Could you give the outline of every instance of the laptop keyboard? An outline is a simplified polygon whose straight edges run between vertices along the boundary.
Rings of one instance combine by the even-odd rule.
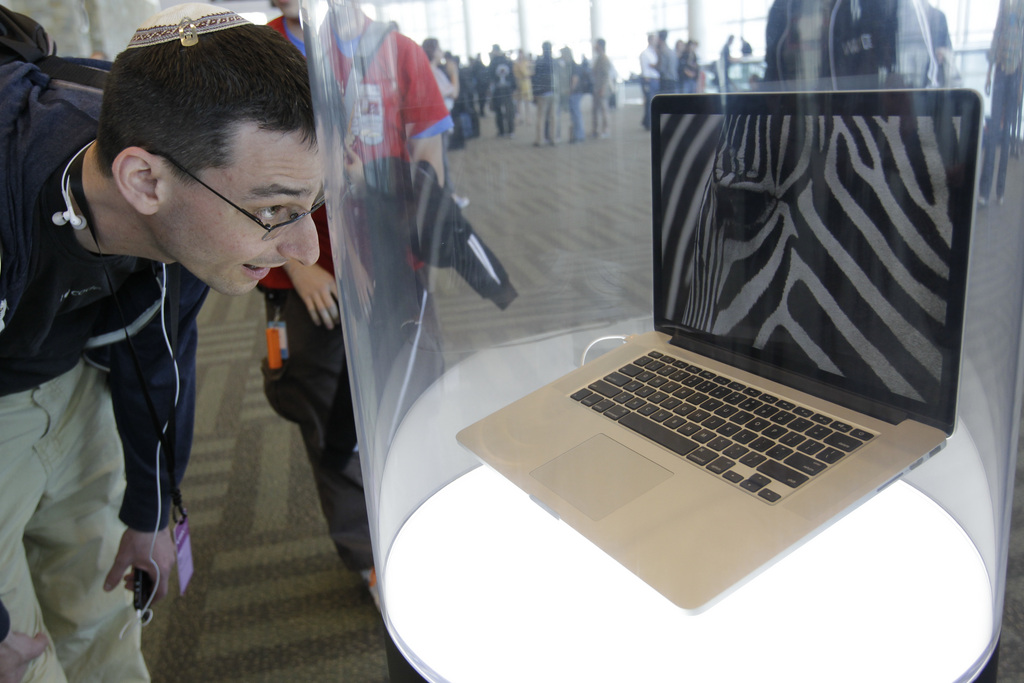
[[[767,393],[694,364],[653,351],[571,395],[573,399],[673,451],[682,458],[767,503],[775,503],[819,475],[876,435],[869,431]]]

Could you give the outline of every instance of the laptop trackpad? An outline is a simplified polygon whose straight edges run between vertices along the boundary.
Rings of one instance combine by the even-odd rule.
[[[606,436],[601,433],[531,472],[533,477],[592,519],[597,521],[651,489],[671,476],[672,472]]]

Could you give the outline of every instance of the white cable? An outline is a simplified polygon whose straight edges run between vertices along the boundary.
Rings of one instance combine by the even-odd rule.
[[[71,159],[66,166],[62,174],[60,184],[62,196],[66,205],[66,211],[62,212],[58,211],[52,215],[51,220],[55,225],[60,226],[70,223],[75,230],[81,230],[85,228],[87,224],[85,218],[76,214],[74,210],[70,187],[70,169],[76,160],[93,142],[89,142],[78,151]]]
[[[142,609],[136,609],[136,618],[125,624],[120,633],[119,640],[123,638],[129,628],[137,622],[140,626],[145,626],[151,621],[153,614],[151,607],[155,597],[156,589],[160,584],[161,574],[160,568],[154,558],[155,547],[162,513],[162,494],[160,456],[163,442],[158,438],[155,453],[156,519],[148,557],[149,562],[156,571],[153,590]],[[167,290],[167,279],[166,264],[161,264],[163,278],[158,280],[161,292],[159,313],[165,345],[172,360],[175,379],[174,405],[176,409],[180,394],[180,376],[176,358],[168,335],[165,306]],[[161,431],[166,434],[168,423],[165,422]]]
[[[625,335],[612,335],[598,338],[589,343],[582,353],[580,361],[580,366],[585,365],[587,356],[587,355],[592,347],[601,342],[611,340],[620,340],[625,343],[629,337]]]

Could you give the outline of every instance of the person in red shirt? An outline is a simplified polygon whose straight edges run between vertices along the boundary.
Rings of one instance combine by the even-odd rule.
[[[326,210],[321,209],[313,215],[322,251],[316,265],[306,266],[293,261],[271,271],[259,286],[266,296],[267,324],[285,324],[288,354],[277,369],[264,362],[265,393],[275,412],[299,425],[331,537],[346,568],[362,573],[377,600],[369,528],[357,447],[357,436],[341,319],[340,303]],[[375,58],[367,65],[350,118],[355,132],[344,142],[362,178],[362,164],[394,158],[407,164],[428,161],[443,184],[441,133],[453,126],[422,49],[408,37],[389,30],[376,54],[387,53],[395,58]],[[338,32],[335,71],[342,79],[349,79],[352,52],[359,48],[360,38],[371,23],[353,1],[357,21],[345,35]],[[272,0],[283,15],[268,23],[306,54],[298,0]],[[367,270],[362,269],[359,291],[369,297],[374,289]],[[360,269],[361,259],[354,257],[345,261]]]

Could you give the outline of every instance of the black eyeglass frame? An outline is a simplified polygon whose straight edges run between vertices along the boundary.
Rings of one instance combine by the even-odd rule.
[[[166,153],[155,153],[168,161],[179,170],[204,187],[225,202],[260,226],[266,232],[261,239],[266,240],[275,239],[280,233],[273,232],[280,228],[285,227],[303,219],[324,206],[326,199],[321,193],[320,199],[316,200],[311,208],[307,211],[291,215],[288,220],[271,225],[265,223],[252,213],[239,206],[199,178]]]

